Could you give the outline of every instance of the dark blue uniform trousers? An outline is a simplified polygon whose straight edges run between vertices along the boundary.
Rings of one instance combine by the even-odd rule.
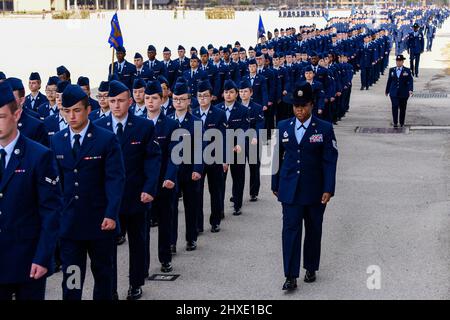
[[[197,228],[198,212],[198,204],[200,189],[200,181],[192,181],[192,173],[181,173],[178,177],[179,186],[178,187],[183,196],[182,200],[184,205],[186,233],[186,241],[190,242],[193,241],[197,241],[198,232]],[[171,245],[176,245],[178,237],[178,197],[176,197],[174,205],[174,213],[171,226]]]
[[[407,104],[408,98],[396,97],[390,97],[392,105],[392,109],[393,121],[394,124],[398,124],[400,121],[400,125],[404,125],[406,113]],[[399,109],[400,111],[400,118],[399,115]]]
[[[207,176],[208,185],[208,189],[210,194],[211,206],[211,213],[209,221],[211,226],[216,225],[220,225],[221,217],[221,212],[223,208],[223,198],[222,191],[224,177],[223,168],[223,164],[214,164],[210,165],[205,165],[204,173],[200,182],[200,191],[198,194],[199,198],[198,203],[198,213],[197,226],[199,230],[204,230],[204,213],[203,209],[204,187],[205,179]]]
[[[46,276],[45,276],[37,280],[31,280],[23,283],[7,284],[0,284],[0,301],[8,301],[12,300],[13,293],[16,300],[44,300],[45,298],[46,280]],[[31,264],[30,267],[31,270]]]
[[[94,279],[93,300],[112,300],[113,286],[114,258],[114,252],[116,249],[113,233],[108,237],[92,240],[74,240],[61,238],[60,242],[61,246],[61,253],[63,276],[63,281],[62,285],[63,291],[63,300],[81,300],[84,281],[86,273],[86,265],[87,255],[89,255],[91,262],[91,269]],[[79,266],[81,273],[81,286],[78,288],[70,288],[66,285],[72,284],[73,279],[69,278],[74,275],[73,271],[67,272],[68,266]]]
[[[321,204],[308,205],[294,204],[288,204],[282,203],[283,213],[283,220],[282,241],[284,272],[286,277],[298,278],[300,269],[301,246],[302,234],[302,225],[304,220],[305,228],[305,236],[303,250],[303,268],[309,271],[317,271],[319,268],[321,245],[322,225],[324,211],[326,206]]]
[[[146,237],[146,212],[140,212],[142,213],[128,214],[123,214],[119,215],[121,233],[124,235],[128,234],[129,256],[129,284],[133,287],[139,287],[144,285],[146,272],[145,265],[145,245],[147,240]],[[117,250],[115,250],[114,260],[114,267],[113,292],[117,292]]]
[[[261,162],[260,164],[259,145],[251,145],[250,143],[247,143],[246,148],[246,160],[249,165],[250,176],[249,187],[249,192],[250,196],[258,196],[260,188],[260,170]],[[251,158],[249,154],[250,150],[253,153]],[[256,157],[253,155],[255,153]],[[259,140],[258,143],[259,144]]]
[[[243,196],[245,184],[245,163],[243,164],[229,164],[229,171],[231,172],[232,180],[232,194],[234,205],[234,209],[237,210],[241,209],[243,201]],[[227,173],[224,173],[224,180],[222,189],[225,195],[225,189]]]
[[[371,81],[372,75],[372,67],[361,67],[361,88],[368,88],[372,85]]]
[[[420,53],[416,54],[412,54],[411,52],[410,57],[410,68],[413,74],[413,76],[418,76],[419,71]]]
[[[161,188],[152,204],[152,208],[147,212],[146,227],[145,261],[145,266],[146,276],[148,276],[148,272],[150,265],[150,219],[153,214],[158,218],[158,256],[160,263],[167,263],[172,261],[172,255],[170,250],[171,230],[172,217],[174,213],[174,206],[176,195],[175,186],[173,189]],[[159,185],[163,185],[161,181]]]

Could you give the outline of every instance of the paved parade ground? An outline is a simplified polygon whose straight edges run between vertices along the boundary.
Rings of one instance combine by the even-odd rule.
[[[180,203],[178,251],[172,262],[177,279],[173,281],[147,281],[142,299],[450,299],[450,23],[448,19],[442,29],[438,30],[432,52],[425,52],[421,57],[420,78],[414,78],[414,90],[417,95],[409,100],[406,118],[406,128],[404,133],[363,133],[371,128],[391,128],[391,103],[384,93],[388,72],[368,91],[360,91],[360,75],[355,75],[349,113],[335,128],[339,151],[336,192],[324,215],[321,265],[316,283],[308,284],[303,282],[304,272],[302,268],[298,290],[290,293],[280,290],[284,280],[282,264],[281,237],[281,207],[270,190],[270,176],[263,176],[261,192],[257,203],[249,202],[247,183],[241,216],[233,216],[230,198],[231,179],[228,179],[225,216],[219,233],[211,233],[208,227],[209,209],[209,192],[205,192],[205,232],[198,237],[198,250],[190,252],[185,251],[184,230],[184,212]],[[73,74],[72,80],[83,74],[92,78],[91,83],[98,83],[105,75],[111,54],[106,44],[109,15],[102,30],[92,29],[92,33],[105,35],[98,40],[99,51],[93,49],[47,59],[36,50],[46,45],[40,42],[39,47],[28,46],[26,38],[21,39],[15,62],[10,54],[2,50],[2,67],[7,75],[26,78],[31,70],[42,71],[41,76],[45,78],[59,65],[64,63]],[[119,296],[125,300],[128,287],[128,242],[118,248]],[[210,41],[216,45],[225,44],[238,39],[247,47],[254,44],[251,35],[256,34],[257,16],[251,15],[250,30],[230,31],[228,37]],[[168,43],[175,57],[178,42],[188,46],[209,42],[206,30],[205,37],[193,38],[194,34],[184,33],[178,39],[174,30],[169,30]],[[61,286],[62,273],[50,277],[47,286],[47,299],[62,299]],[[160,274],[160,265],[157,258],[157,228],[151,228],[151,273]],[[265,29],[299,24],[298,20],[272,18]],[[368,289],[369,270],[380,271],[381,287],[377,289]],[[159,56],[165,43],[159,38],[154,41],[143,38],[140,50],[143,54],[148,43],[156,44]],[[92,299],[92,276],[88,271],[84,299]],[[45,38],[44,26],[40,37],[48,40],[48,47],[58,49],[59,38]],[[138,39],[133,38],[129,47],[125,37],[125,45],[131,58],[137,48]],[[92,40],[85,26],[73,26],[81,29],[89,44]],[[429,97],[424,93],[447,93],[449,96]],[[127,17],[121,20],[122,29],[127,31]],[[4,28],[6,21],[0,19],[0,30]],[[156,31],[143,29],[142,34]],[[102,66],[97,65],[103,54]],[[390,67],[395,62],[391,54]],[[409,60],[405,60],[405,66],[409,67]]]

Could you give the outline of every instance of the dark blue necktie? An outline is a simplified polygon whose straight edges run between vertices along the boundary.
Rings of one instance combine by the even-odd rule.
[[[72,150],[74,158],[78,158],[77,157],[81,148],[80,140],[81,136],[80,134],[75,134],[74,136],[74,140],[75,140],[73,145]]]
[[[6,151],[3,149],[1,149],[0,152],[0,182],[2,178],[5,170],[6,164]]]
[[[296,129],[299,130],[300,128],[304,128],[306,131],[307,128],[302,124]]]
[[[119,142],[121,142],[123,135],[123,127],[122,123],[119,122],[117,125],[117,131],[116,133],[119,140]]]

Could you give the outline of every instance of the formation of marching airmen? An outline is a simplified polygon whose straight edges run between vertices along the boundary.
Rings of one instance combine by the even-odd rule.
[[[94,299],[118,299],[117,276],[117,246],[129,241],[129,287],[127,299],[139,299],[150,268],[150,228],[158,228],[158,256],[162,272],[172,272],[172,260],[177,251],[179,206],[184,206],[186,251],[197,250],[197,236],[204,231],[204,211],[209,212],[210,232],[217,233],[225,216],[225,184],[229,171],[232,181],[233,216],[241,216],[244,194],[246,165],[249,164],[250,179],[249,194],[251,203],[257,201],[260,188],[260,155],[251,161],[251,150],[270,141],[272,129],[279,128],[277,141],[280,169],[272,177],[272,190],[283,206],[283,257],[286,280],[283,290],[296,289],[300,266],[302,220],[305,220],[304,264],[306,282],[314,282],[319,265],[322,219],[326,204],[334,194],[337,153],[337,144],[333,128],[349,109],[354,74],[361,70],[361,91],[376,83],[387,67],[393,38],[397,44],[397,35],[388,25],[372,30],[364,17],[332,18],[327,28],[319,29],[313,26],[275,30],[269,40],[262,34],[257,44],[246,49],[237,42],[217,48],[210,44],[199,49],[191,48],[188,58],[184,46],[179,44],[175,60],[166,46],[162,51],[163,60],[156,59],[157,51],[153,45],[147,46],[147,60],[139,53],[134,54],[133,63],[126,61],[127,52],[123,46],[116,49],[117,62],[109,66],[107,80],[100,82],[95,100],[91,96],[91,84],[88,77],[80,76],[73,85],[70,71],[62,65],[45,83],[45,96],[41,91],[41,78],[38,72],[32,72],[28,80],[28,96],[21,80],[0,72],[0,259],[0,265],[0,299],[44,299],[46,277],[63,268],[63,299],[81,299],[88,254],[94,279]],[[423,50],[423,28],[434,37],[435,31],[448,16],[448,9],[402,9],[390,13],[385,22],[395,26],[413,20],[412,28],[401,43],[414,59],[413,75],[418,76],[419,55]],[[210,161],[194,159],[198,150],[203,151],[214,145],[215,139],[201,139],[214,131],[220,133],[224,141],[221,160]],[[196,128],[200,128],[200,143],[191,143],[179,163],[172,155],[186,135],[195,140]],[[81,271],[81,286],[74,286],[70,281],[75,266]],[[211,201],[209,209],[203,207],[203,200],[206,176]],[[27,190],[27,199],[22,199],[20,191]],[[230,139],[226,131],[236,132]]]

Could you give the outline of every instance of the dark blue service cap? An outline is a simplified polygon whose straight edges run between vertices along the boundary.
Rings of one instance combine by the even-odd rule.
[[[171,53],[171,50],[169,48],[165,47],[164,46],[163,53]]]
[[[230,80],[226,80],[224,84],[224,90],[231,90],[233,89],[238,90],[236,83],[232,80],[228,79]]]
[[[156,80],[152,80],[147,83],[145,90],[145,94],[148,95],[158,94],[162,94],[162,90],[160,82]]]
[[[207,55],[208,53],[208,52],[206,48],[202,46],[200,49],[200,55],[202,56],[203,55]]]
[[[115,97],[120,94],[126,91],[129,91],[128,87],[123,84],[122,82],[115,80],[114,80],[109,83],[109,87],[108,96],[111,97]]]
[[[138,89],[147,87],[146,86],[146,81],[142,79],[135,79],[133,83],[133,89]]]
[[[82,100],[87,97],[86,93],[83,91],[79,85],[75,85],[69,84],[64,90],[62,94],[62,106],[65,108],[69,108],[75,105]]]
[[[22,90],[24,90],[24,87],[22,81],[20,79],[13,77],[9,77],[11,78],[6,79],[6,82],[8,82],[13,91]]]
[[[143,57],[140,53],[136,52],[134,56],[134,59],[140,59],[138,58],[143,59]]]
[[[116,49],[117,52],[126,53],[126,51],[125,47],[121,46],[118,46]]]
[[[15,97],[14,96],[13,91],[10,85],[7,81],[4,81],[0,83],[0,108],[11,102],[15,101]]]
[[[187,84],[185,83],[180,82],[176,83],[173,93],[173,95],[177,95],[177,96],[189,93],[189,89]]]
[[[156,49],[153,45],[149,45],[147,51],[156,51]]]
[[[5,73],[0,71],[0,80],[5,80],[6,78],[6,77]]]
[[[98,91],[101,92],[108,92],[109,90],[109,82],[107,81],[102,81],[99,86]]]
[[[30,81],[37,80],[41,81],[41,78],[38,72],[32,72],[29,77],[29,79]]]
[[[58,77],[59,76],[66,73],[69,73],[68,69],[64,66],[63,65],[56,68]]]
[[[198,92],[212,91],[212,87],[209,81],[210,80],[205,80],[203,81],[202,81],[198,84],[197,91]]]
[[[52,85],[57,85],[60,80],[59,79],[57,76],[53,76],[49,77],[49,78],[47,82],[47,86]]]
[[[90,84],[89,78],[82,76],[81,75],[78,79],[77,84],[80,86],[89,86]]]
[[[305,81],[296,84],[293,91],[293,105],[296,106],[303,106],[307,103],[313,101],[313,94],[311,85],[307,82]]]
[[[239,85],[239,89],[248,89],[246,88],[252,89],[252,86],[250,80],[246,79],[245,79],[241,81]]]
[[[179,45],[178,48],[178,50],[185,50],[185,48],[181,45]]]

